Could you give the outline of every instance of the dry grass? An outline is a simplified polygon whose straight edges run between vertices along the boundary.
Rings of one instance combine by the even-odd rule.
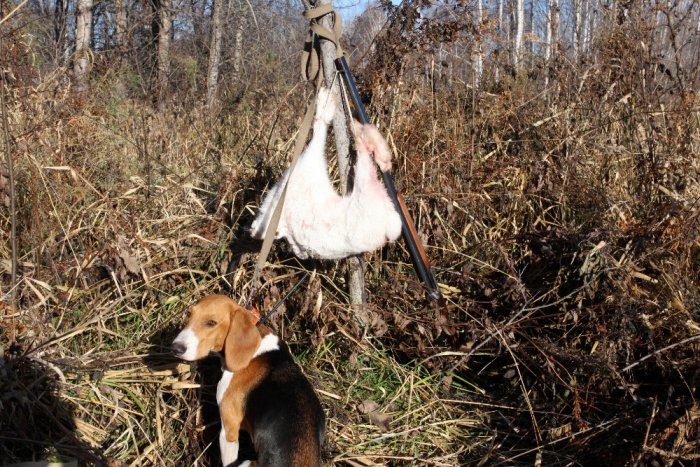
[[[279,246],[271,258],[260,302],[269,307],[295,282],[303,269],[314,271],[309,282],[291,298],[274,322],[317,387],[328,415],[327,461],[340,465],[586,464],[594,460],[608,465],[697,462],[700,416],[697,403],[700,263],[700,133],[697,95],[663,86],[644,95],[636,81],[613,74],[617,64],[591,64],[580,73],[563,73],[546,92],[523,78],[474,95],[468,86],[455,83],[449,90],[422,84],[376,87],[372,104],[397,153],[396,177],[407,198],[448,303],[442,311],[426,302],[400,243],[367,256],[367,285],[373,324],[360,330],[346,304],[343,270],[332,263],[300,262]],[[284,167],[302,95],[298,90],[281,99],[251,99],[229,114],[213,120],[198,108],[163,116],[120,95],[108,80],[94,84],[96,95],[79,101],[62,88],[59,74],[10,95],[9,107],[18,182],[20,269],[16,306],[5,300],[0,307],[0,458],[9,461],[56,457],[124,465],[216,465],[216,411],[212,398],[218,371],[215,361],[191,367],[171,359],[166,351],[187,305],[206,293],[222,291],[246,297],[257,245],[244,236],[263,189]],[[0,207],[3,294],[9,293],[9,211]],[[621,65],[630,71],[646,65],[631,60]]]

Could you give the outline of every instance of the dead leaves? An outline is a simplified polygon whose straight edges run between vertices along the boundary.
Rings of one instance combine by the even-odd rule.
[[[121,278],[123,279],[127,276],[127,272],[136,275],[140,274],[140,263],[138,257],[134,253],[132,247],[124,236],[120,235],[117,238],[115,253],[115,262],[120,266],[117,269]]]
[[[436,317],[435,322],[435,327],[439,336],[442,332],[448,336],[452,336],[457,332],[455,327],[452,323],[449,317],[449,313],[447,307],[444,305],[437,305],[435,308]]]
[[[357,405],[358,412],[366,417],[372,425],[379,427],[383,431],[389,431],[393,416],[379,410],[381,405],[371,400],[366,400]],[[392,411],[397,411],[394,407]]]
[[[686,461],[690,463],[697,462],[700,458],[699,450],[700,446],[700,406],[697,402],[687,409],[685,414],[676,420],[663,430],[650,437],[649,441],[645,442],[644,451],[660,456],[664,461],[665,466],[673,466],[675,461]]]

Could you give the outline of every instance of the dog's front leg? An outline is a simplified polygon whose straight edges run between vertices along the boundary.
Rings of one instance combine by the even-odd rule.
[[[240,427],[243,417],[243,409],[241,401],[236,401],[234,397],[225,397],[220,404],[220,412],[222,423],[222,427],[219,438],[221,457],[223,466],[226,467],[232,464],[238,459],[239,447],[239,433]]]

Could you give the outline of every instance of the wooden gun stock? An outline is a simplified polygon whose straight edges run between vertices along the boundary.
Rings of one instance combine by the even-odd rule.
[[[409,222],[407,226],[410,232],[410,236],[415,239],[418,252],[422,262],[427,268],[431,268],[431,264],[424,249],[413,224],[414,223]],[[397,192],[397,198],[399,206],[404,218],[409,219],[409,213],[402,194],[399,192]]]

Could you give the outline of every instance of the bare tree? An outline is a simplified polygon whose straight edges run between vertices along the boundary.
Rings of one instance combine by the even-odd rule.
[[[126,50],[127,17],[127,0],[115,0],[116,32],[116,44],[122,54]]]
[[[483,55],[481,38],[479,33],[479,36],[475,37],[473,48],[473,61],[474,85],[477,89],[480,85],[483,73]],[[483,5],[482,0],[477,0],[477,7],[476,11],[477,19],[477,23],[481,31],[481,29],[483,22]]]
[[[356,17],[350,27],[349,43],[351,44],[352,48],[353,63],[359,66],[365,66],[372,58],[377,46],[376,41],[384,26],[387,20],[386,16],[383,10],[376,6],[370,6],[361,14]],[[361,58],[361,61],[356,58]]]
[[[222,13],[224,9],[224,4],[225,0],[214,0],[214,7],[212,17],[212,27],[207,76],[207,105],[210,111],[214,108],[217,100],[218,90],[218,82],[221,52],[222,34]]]
[[[583,8],[584,0],[573,0],[574,15],[573,20],[573,27],[572,44],[573,48],[574,56],[577,57],[581,50],[582,30]]]
[[[498,30],[499,36],[502,36],[503,26],[503,6],[504,0],[497,0],[498,20]],[[499,82],[500,78],[500,63],[498,63],[498,57],[500,54],[501,45],[498,45],[494,53],[497,60],[495,64],[495,72],[494,77],[496,82]]]
[[[232,62],[233,72],[232,79],[235,81],[240,78],[242,69],[243,57],[243,40],[244,36],[243,33],[247,19],[247,12],[246,5],[239,1],[240,6],[236,24],[236,27],[234,37]],[[230,9],[230,3],[229,5],[229,11]]]
[[[545,74],[545,87],[548,87],[550,76],[549,68],[554,57],[556,57],[557,51],[558,32],[559,22],[559,0],[548,0],[548,16],[546,36],[545,47],[545,66],[547,67],[547,71]]]
[[[591,1],[582,2],[583,5],[582,10],[580,32],[580,37],[579,52],[583,53],[587,52],[589,43],[590,25],[590,13]]]
[[[160,109],[164,111],[169,80],[170,70],[170,49],[171,41],[172,19],[171,0],[156,0],[157,11],[158,15],[158,42],[157,63],[158,67],[157,74],[158,102]]]
[[[585,50],[590,51],[592,47],[593,36],[595,32],[598,25],[599,6],[597,0],[591,0],[587,6],[586,22],[585,41]]]
[[[524,24],[524,0],[515,0],[515,10],[514,12],[515,16],[516,28],[514,40],[513,55],[513,65],[517,72],[520,63],[520,59],[522,51]]]
[[[530,46],[529,51],[533,60],[536,50],[536,44],[538,40],[537,30],[535,24],[535,0],[530,0],[529,9],[529,19],[530,29],[529,44]]]
[[[77,5],[76,25],[75,30],[76,43],[73,68],[75,89],[79,91],[84,91],[89,89],[90,46],[92,37],[92,16],[93,0],[78,0]]]

